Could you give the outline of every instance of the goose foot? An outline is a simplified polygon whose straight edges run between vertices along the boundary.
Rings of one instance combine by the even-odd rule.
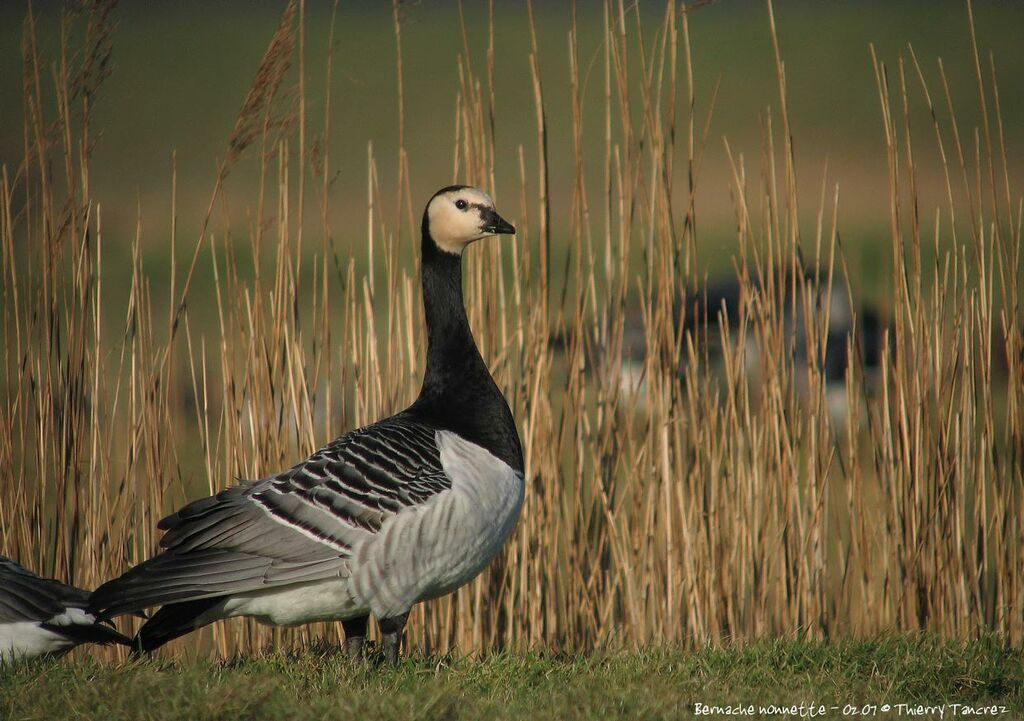
[[[408,616],[408,612],[401,615],[379,620],[379,624],[383,637],[384,661],[392,666],[397,666],[399,662],[401,641]]]
[[[368,622],[368,616],[358,617],[341,621],[345,632],[345,644],[344,646],[346,655],[350,661],[359,661],[363,660],[364,656]]]

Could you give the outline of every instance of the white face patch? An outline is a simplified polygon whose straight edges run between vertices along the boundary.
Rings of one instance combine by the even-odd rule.
[[[494,214],[495,206],[491,197],[477,188],[466,187],[439,194],[432,199],[427,207],[428,225],[430,234],[437,246],[447,252],[459,255],[469,243],[494,234],[494,230],[484,230],[488,222],[487,214]]]

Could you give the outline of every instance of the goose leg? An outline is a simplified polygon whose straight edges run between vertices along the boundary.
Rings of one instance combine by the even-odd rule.
[[[393,666],[397,666],[399,662],[400,649],[403,633],[408,617],[408,612],[400,615],[384,619],[379,619],[379,624],[383,637],[384,661]]]
[[[358,661],[363,659],[368,623],[368,616],[362,616],[357,618],[347,619],[342,621],[343,628],[345,632],[345,652],[348,658],[352,661]]]

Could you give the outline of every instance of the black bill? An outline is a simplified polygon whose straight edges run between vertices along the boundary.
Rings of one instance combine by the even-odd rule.
[[[494,210],[490,209],[483,212],[483,223],[481,230],[488,233],[513,235],[516,232],[514,226],[509,223],[498,215]]]

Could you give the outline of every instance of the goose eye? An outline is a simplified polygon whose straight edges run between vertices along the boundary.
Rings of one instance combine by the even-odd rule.
[[[458,209],[462,210],[466,210],[468,206],[467,201],[463,199],[459,199],[455,201],[455,205]]]

